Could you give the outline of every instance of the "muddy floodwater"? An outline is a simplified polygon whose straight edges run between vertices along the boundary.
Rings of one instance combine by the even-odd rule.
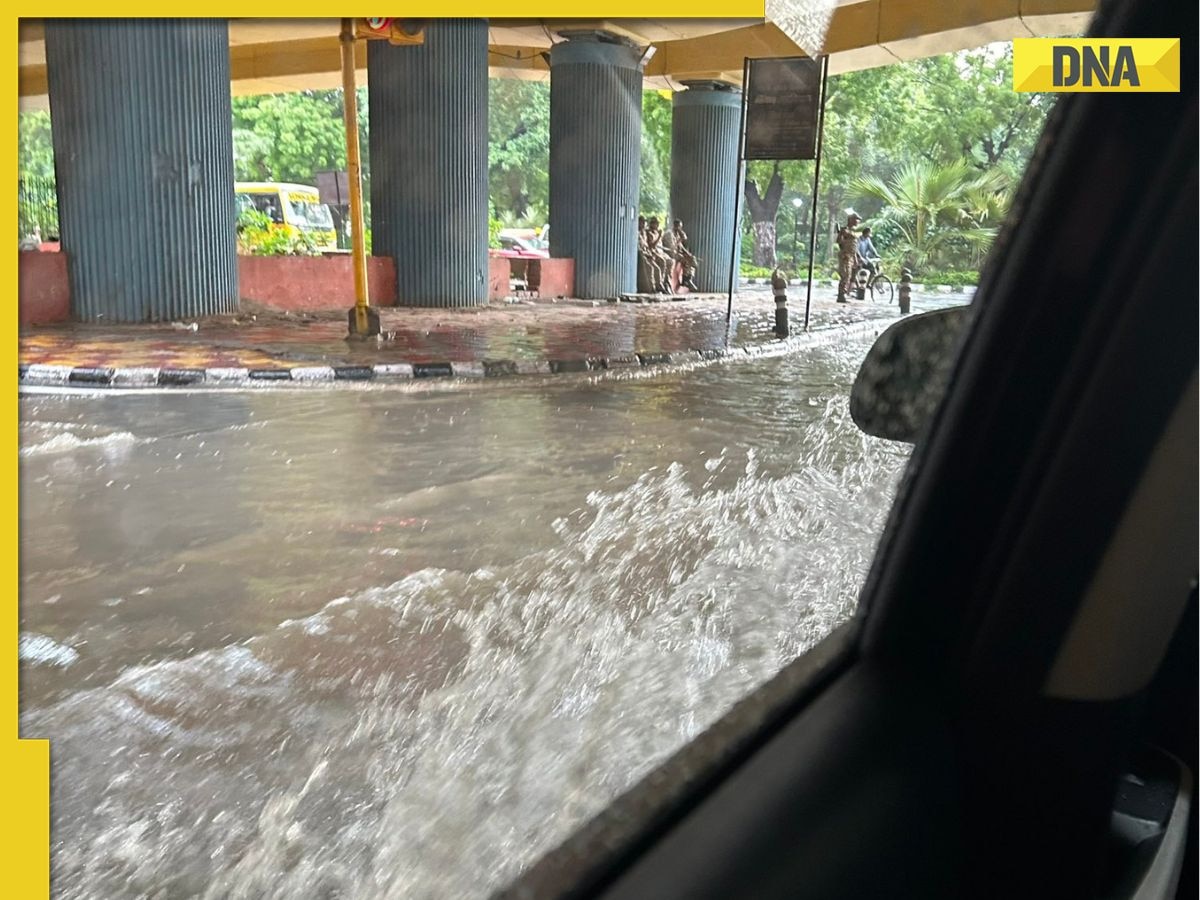
[[[52,739],[52,868],[55,897],[450,898],[486,896],[851,614],[908,450],[858,433],[847,412],[848,387],[870,341],[860,340],[777,358],[599,379],[578,376],[420,388],[22,395],[20,482],[22,736]]]

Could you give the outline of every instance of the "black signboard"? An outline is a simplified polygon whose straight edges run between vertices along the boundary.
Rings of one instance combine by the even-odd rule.
[[[745,91],[746,109],[744,160],[807,160],[816,158],[822,80],[820,59],[798,58],[748,60],[748,76]]]
[[[321,202],[336,207],[349,205],[349,180],[347,171],[316,172],[315,177]]]

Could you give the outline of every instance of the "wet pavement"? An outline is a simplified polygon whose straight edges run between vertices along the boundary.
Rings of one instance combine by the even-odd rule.
[[[23,392],[21,399],[21,734],[52,739],[52,876],[58,897],[426,898],[485,897],[851,614],[908,448],[860,434],[848,416],[847,391],[870,340],[857,339],[734,363],[582,376],[335,390]],[[613,340],[667,340],[671,332],[623,310],[607,310]]]
[[[19,363],[83,367],[204,369],[284,367],[295,364],[356,365],[593,358],[743,346],[773,341],[774,303],[769,289],[747,289],[735,297],[733,327],[727,327],[725,297],[700,298],[655,304],[607,303],[572,301],[493,305],[467,310],[380,309],[385,340],[347,341],[345,312],[288,314],[248,304],[240,315],[162,325],[57,325],[21,329]],[[838,305],[833,289],[814,288],[810,325],[812,329],[894,317],[898,308],[864,301]],[[913,312],[965,300],[937,294],[913,295]],[[804,293],[794,288],[789,293],[793,333],[801,329],[804,309]]]

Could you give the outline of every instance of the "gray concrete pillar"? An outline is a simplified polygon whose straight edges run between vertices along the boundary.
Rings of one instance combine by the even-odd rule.
[[[551,256],[575,259],[575,294],[582,298],[605,299],[636,290],[637,264],[637,222],[639,195],[642,81],[640,53],[630,46],[601,39],[596,35],[581,35],[555,45],[551,51],[550,165],[549,180]]]
[[[738,131],[740,120],[741,92],[727,85],[708,82],[693,84],[673,96],[671,178],[671,215],[683,220],[692,253],[700,259],[695,279],[702,292],[722,292],[728,290],[731,244],[735,233],[740,234],[734,223],[735,186],[738,176]]]
[[[228,30],[226,20],[45,20],[46,54],[62,245],[67,254],[73,316],[88,321],[162,321],[235,311],[238,297]]]
[[[487,22],[481,19],[438,19],[427,24],[424,45],[394,46],[382,41],[371,41],[368,47],[372,254],[395,259],[398,304],[425,307],[464,307],[485,305],[488,297],[488,151]]]

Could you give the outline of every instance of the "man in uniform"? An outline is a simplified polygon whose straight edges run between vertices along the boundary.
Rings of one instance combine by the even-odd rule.
[[[846,295],[850,288],[852,280],[857,271],[858,265],[858,235],[855,229],[862,219],[851,210],[847,217],[846,225],[839,229],[836,239],[838,250],[838,264],[839,280],[837,302],[842,303],[847,302]]]
[[[672,294],[671,273],[673,261],[663,248],[662,243],[663,234],[657,217],[651,217],[648,221],[646,233],[648,252],[648,257],[656,262],[658,270],[657,274],[658,279],[655,283],[655,291],[661,293]]]
[[[646,231],[646,220],[645,216],[638,216],[638,260],[637,289],[639,293],[651,293],[657,290],[658,280],[657,262],[650,255]]]
[[[697,260],[690,250],[687,245],[687,238],[681,219],[675,219],[673,225],[673,235],[676,257],[682,265],[682,272],[680,284],[692,291],[698,291],[694,278]]]

